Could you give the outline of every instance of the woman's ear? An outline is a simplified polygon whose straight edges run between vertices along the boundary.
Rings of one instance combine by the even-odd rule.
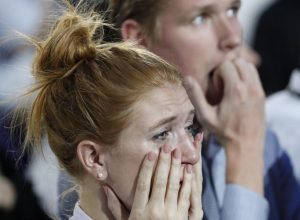
[[[140,45],[147,47],[147,39],[145,35],[143,27],[136,21],[133,19],[128,19],[124,21],[121,26],[121,35],[123,40],[126,41],[128,40],[136,42]]]
[[[85,140],[83,140],[78,144],[77,149],[77,154],[79,159],[86,171],[87,171],[96,179],[100,181],[104,181],[106,180],[108,175],[105,163],[105,155],[103,152],[103,147],[99,144],[93,141]]]

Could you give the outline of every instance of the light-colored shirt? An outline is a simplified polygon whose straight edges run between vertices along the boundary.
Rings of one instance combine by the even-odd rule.
[[[205,204],[203,204],[204,214],[207,220],[267,220],[279,220],[284,219],[289,220],[296,219],[300,219],[300,186],[296,179],[288,156],[280,146],[276,135],[268,129],[266,132],[264,154],[264,197],[253,191],[245,187],[234,184],[226,184],[225,172],[226,166],[226,158],[224,149],[213,137],[207,146],[211,153],[204,153],[202,159],[203,165],[208,164],[210,169],[210,174],[203,172],[204,179],[211,179],[215,193],[210,198],[216,198],[218,202],[219,218],[209,217],[214,215],[214,209],[205,209]],[[206,187],[204,187],[204,197]],[[257,162],[254,159],[253,163]],[[207,207],[215,207],[213,206],[206,206]]]
[[[94,220],[88,216],[81,208],[79,205],[79,202],[77,202],[74,208],[73,215],[73,216],[68,219],[71,220]]]
[[[299,161],[300,155],[300,70],[294,70],[291,76],[291,78],[287,89],[277,93],[271,96],[267,99],[266,110],[267,119],[269,127],[278,135],[279,141],[281,145],[287,152],[291,159],[294,169],[295,175],[300,182],[300,165]]]
[[[257,193],[245,187],[235,184],[225,184],[226,176],[225,178],[226,161],[225,152],[223,148],[221,148],[216,155],[213,160],[212,165],[212,175],[216,193],[216,196],[219,204],[221,204],[220,220],[251,220],[255,219],[260,220],[264,220],[268,219],[269,210],[269,206],[267,200],[263,197]]]

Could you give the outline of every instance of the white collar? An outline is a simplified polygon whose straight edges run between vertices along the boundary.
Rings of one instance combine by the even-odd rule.
[[[80,208],[79,202],[77,202],[74,208],[73,215],[69,220],[94,220],[88,216],[81,207]]]

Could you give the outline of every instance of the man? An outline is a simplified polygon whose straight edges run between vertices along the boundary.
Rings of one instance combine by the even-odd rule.
[[[277,140],[272,133],[265,130],[264,106],[264,95],[255,67],[239,56],[242,43],[242,30],[237,15],[241,4],[240,0],[167,0],[163,1],[147,0],[142,1],[132,0],[123,0],[113,4],[115,22],[120,29],[122,39],[135,41],[164,58],[171,63],[178,67],[186,78],[186,88],[197,110],[197,119],[218,139],[211,138],[203,154],[204,178],[205,182],[203,200],[204,213],[207,219],[300,219],[300,201],[299,186],[294,177],[293,172],[287,157],[278,146]],[[213,193],[206,194],[208,184],[212,186]],[[221,142],[225,148],[221,148],[217,142]],[[213,205],[217,205],[217,212],[213,209]],[[224,167],[226,163],[226,172]]]
[[[242,31],[237,16],[241,2],[236,0],[131,0],[113,1],[112,8],[114,22],[120,29],[120,37],[124,40],[132,40],[161,56],[179,68],[186,80],[185,86],[190,97],[197,110],[197,117],[200,123],[212,134],[207,140],[207,145],[203,150],[203,166],[204,184],[203,203],[205,219],[244,219],[300,219],[300,195],[299,186],[294,177],[289,160],[279,147],[277,140],[272,133],[265,130],[264,117],[264,95],[254,66],[240,57],[240,50],[242,43]]]

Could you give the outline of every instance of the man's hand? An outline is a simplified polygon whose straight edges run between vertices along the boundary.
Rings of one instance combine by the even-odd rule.
[[[204,127],[216,135],[219,140],[225,147],[227,158],[227,183],[236,183],[247,187],[259,193],[263,194],[263,151],[265,131],[265,123],[264,108],[265,96],[259,80],[258,74],[253,64],[248,63],[241,58],[238,58],[232,61],[225,61],[215,72],[213,77],[219,77],[223,82],[224,89],[222,100],[218,104],[213,106],[209,104],[205,97],[204,92],[201,88],[200,83],[189,77],[186,78],[185,87],[190,98],[196,109],[197,118]]]

